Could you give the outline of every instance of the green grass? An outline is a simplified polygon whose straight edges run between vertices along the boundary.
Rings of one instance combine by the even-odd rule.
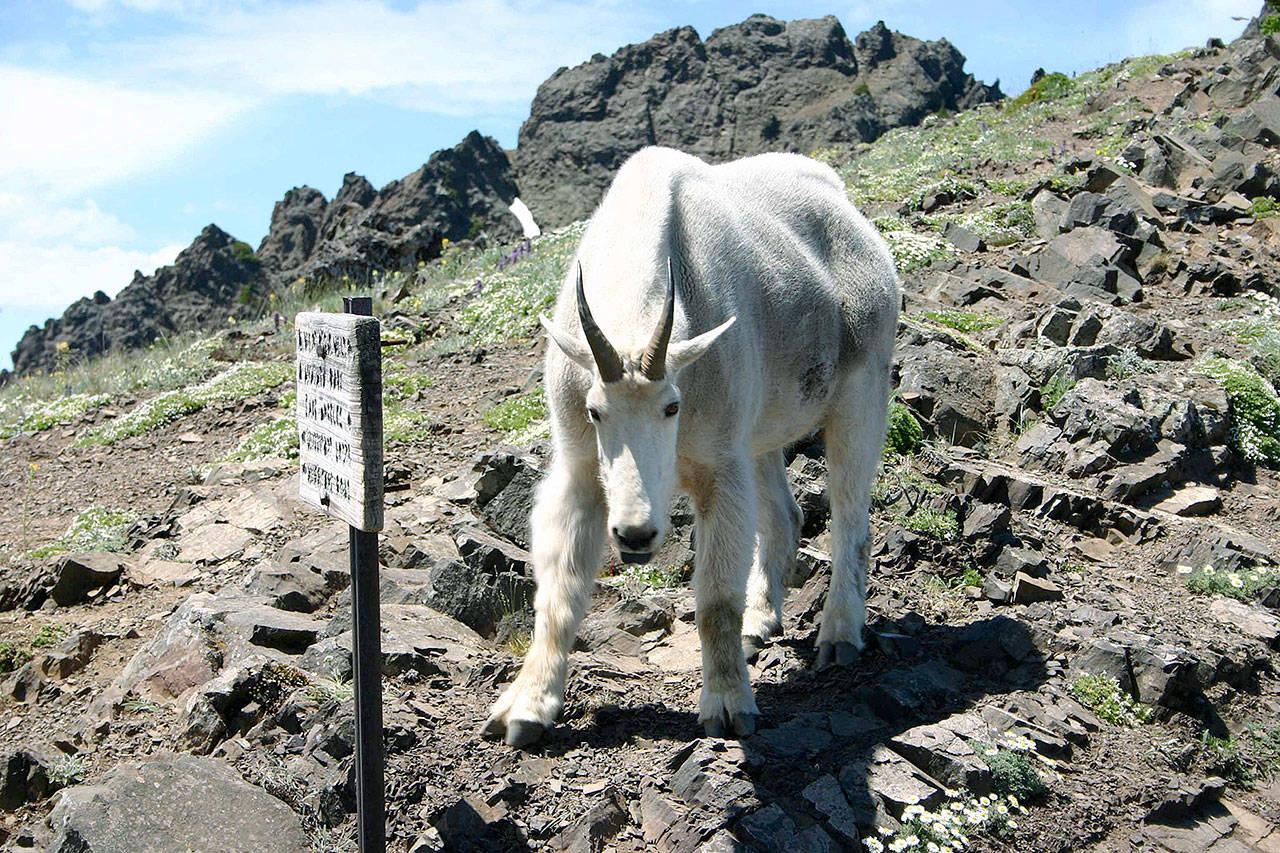
[[[529,256],[501,271],[488,271],[482,277],[481,291],[466,307],[459,318],[458,331],[465,335],[472,345],[488,345],[502,343],[514,337],[531,331],[536,324],[537,314],[550,310],[586,223],[579,222],[543,235],[533,241],[533,251]]]
[[[1040,389],[1040,394],[1042,410],[1046,411],[1052,408],[1075,386],[1076,382],[1063,374],[1053,374]]]
[[[299,455],[298,430],[295,414],[286,414],[253,427],[237,447],[224,461],[249,462],[276,458],[297,459]]]
[[[653,564],[643,564],[639,565],[624,565],[619,572],[619,576],[641,581],[652,587],[659,588],[673,588],[681,586],[689,580],[686,574],[680,567],[664,566]]]
[[[1252,201],[1249,214],[1257,218],[1268,218],[1280,216],[1280,207],[1275,200],[1269,197],[1255,197]]]
[[[1008,246],[1035,235],[1035,221],[1029,201],[1002,201],[983,205],[973,210],[958,214],[948,213],[924,216],[923,221],[930,227],[940,232],[946,223],[951,222],[973,231],[990,246]]]
[[[924,435],[922,426],[907,406],[894,400],[889,407],[885,446],[887,450],[903,455],[911,455],[917,452],[923,444]]]
[[[544,389],[540,386],[530,393],[511,396],[484,413],[483,418],[485,424],[494,429],[509,433],[525,431],[534,422],[545,419],[548,414]]]
[[[1121,689],[1117,680],[1113,676],[1084,674],[1071,685],[1070,692],[1079,701],[1088,707],[1101,719],[1114,725],[1126,727],[1133,727],[1150,722],[1155,715],[1152,709],[1139,703]]]
[[[899,273],[908,273],[924,267],[936,260],[956,254],[955,247],[949,242],[934,234],[923,234],[904,229],[881,232],[890,250]]]
[[[68,629],[64,626],[51,623],[45,625],[36,633],[31,642],[32,648],[43,648],[56,644],[66,637],[68,633]]]
[[[960,530],[958,521],[955,512],[950,510],[937,510],[926,507],[919,507],[908,514],[900,516],[898,520],[901,525],[912,532],[942,540],[955,539],[959,534]]]
[[[1250,363],[1221,357],[1209,357],[1194,366],[1195,371],[1218,381],[1225,390],[1232,408],[1232,445],[1245,460],[1256,463],[1273,465],[1280,462],[1280,400],[1273,385]]]
[[[1264,566],[1235,572],[1218,571],[1211,564],[1198,569],[1188,566],[1179,566],[1177,572],[1184,576],[1187,588],[1194,593],[1206,595],[1222,595],[1245,601],[1251,601],[1264,589],[1274,585],[1278,582],[1280,571],[1274,567],[1269,568]]]
[[[264,392],[293,378],[293,365],[285,362],[247,362],[232,366],[208,380],[192,386],[165,392],[140,403],[129,413],[94,429],[77,439],[76,445],[109,444],[158,429],[173,421],[216,403],[237,401]]]
[[[115,552],[124,550],[127,544],[127,531],[138,520],[138,514],[129,510],[112,510],[104,508],[90,508],[82,513],[73,521],[64,534],[48,544],[29,552],[27,556],[33,559],[41,559],[61,554],[98,550]]]
[[[64,397],[40,400],[17,396],[0,401],[0,438],[7,438],[22,432],[39,432],[61,424],[73,424],[89,412],[111,402],[110,394],[72,394]]]
[[[965,334],[969,334],[998,326],[1003,323],[1003,318],[972,311],[944,309],[936,311],[928,312],[922,316],[926,321],[935,325],[942,326]]]

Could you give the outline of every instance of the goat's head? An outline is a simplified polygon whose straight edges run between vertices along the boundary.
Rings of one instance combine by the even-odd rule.
[[[681,370],[703,355],[734,322],[734,318],[707,332],[685,341],[670,343],[674,314],[675,277],[668,259],[668,288],[659,322],[644,350],[623,357],[611,344],[593,318],[584,293],[581,264],[577,268],[577,306],[584,339],[565,331],[543,316],[541,320],[557,347],[595,379],[586,395],[584,416],[594,425],[601,473],[607,499],[610,542],[625,562],[648,562],[667,534],[669,504],[676,482],[676,454],[681,395],[676,381]]]

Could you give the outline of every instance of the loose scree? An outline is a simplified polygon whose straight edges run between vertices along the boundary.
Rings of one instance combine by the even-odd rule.
[[[537,585],[535,635],[519,675],[494,705],[484,731],[518,747],[538,740],[562,710],[568,651],[586,608],[606,544],[627,562],[647,562],[667,535],[669,502],[677,488],[691,495],[697,546],[693,580],[703,661],[699,719],[710,736],[754,732],[758,713],[748,676],[747,657],[781,631],[782,577],[798,546],[801,514],[785,478],[783,448],[817,429],[824,429],[832,506],[833,574],[818,639],[818,665],[851,662],[863,644],[870,494],[885,430],[891,360],[900,297],[895,265],[878,231],[848,202],[843,185],[831,168],[799,155],[766,154],[712,167],[676,150],[651,146],[633,155],[620,170],[584,233],[551,319],[541,318],[549,336],[545,381],[553,434],[553,457],[531,511],[531,548]]]

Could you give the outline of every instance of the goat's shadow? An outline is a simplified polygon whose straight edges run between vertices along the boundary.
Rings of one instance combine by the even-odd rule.
[[[985,699],[1019,691],[1034,691],[1050,677],[1047,657],[1026,625],[1006,616],[998,615],[961,626],[925,624],[908,636],[887,634],[895,626],[872,623],[868,632],[872,638],[862,658],[852,666],[816,670],[792,667],[783,678],[770,678],[768,669],[752,681],[762,715],[759,733],[739,741],[746,755],[736,771],[751,783],[749,792],[737,787],[729,799],[708,794],[725,827],[746,839],[739,826],[743,816],[776,803],[786,814],[779,831],[802,832],[812,825],[822,825],[839,848],[857,849],[832,828],[835,822],[821,814],[803,792],[820,779],[829,791],[838,785],[863,832],[876,820],[879,799],[872,791],[867,776],[881,745],[910,728],[935,723],[983,704]],[[670,708],[640,693],[633,703],[599,706],[586,713],[574,698],[573,676],[565,718],[534,751],[543,757],[561,757],[577,749],[623,749],[638,742],[671,742],[669,764],[653,768],[655,781],[667,783],[679,763],[692,754],[702,733],[695,714]],[[809,663],[813,654],[810,640],[783,637],[774,644]],[[486,849],[532,850],[528,840],[508,836],[507,846]],[[771,849],[757,838],[741,849]],[[635,804],[620,802],[624,810]],[[445,849],[473,849],[464,845]]]

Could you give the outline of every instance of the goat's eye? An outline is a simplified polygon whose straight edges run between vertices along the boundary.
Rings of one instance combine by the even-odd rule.
[[[601,417],[599,411],[592,407],[588,407],[587,412],[589,419],[594,422],[598,423],[601,421]]]
[[[672,402],[665,407],[664,412],[667,417],[673,417],[679,412],[679,403],[675,402]]]

